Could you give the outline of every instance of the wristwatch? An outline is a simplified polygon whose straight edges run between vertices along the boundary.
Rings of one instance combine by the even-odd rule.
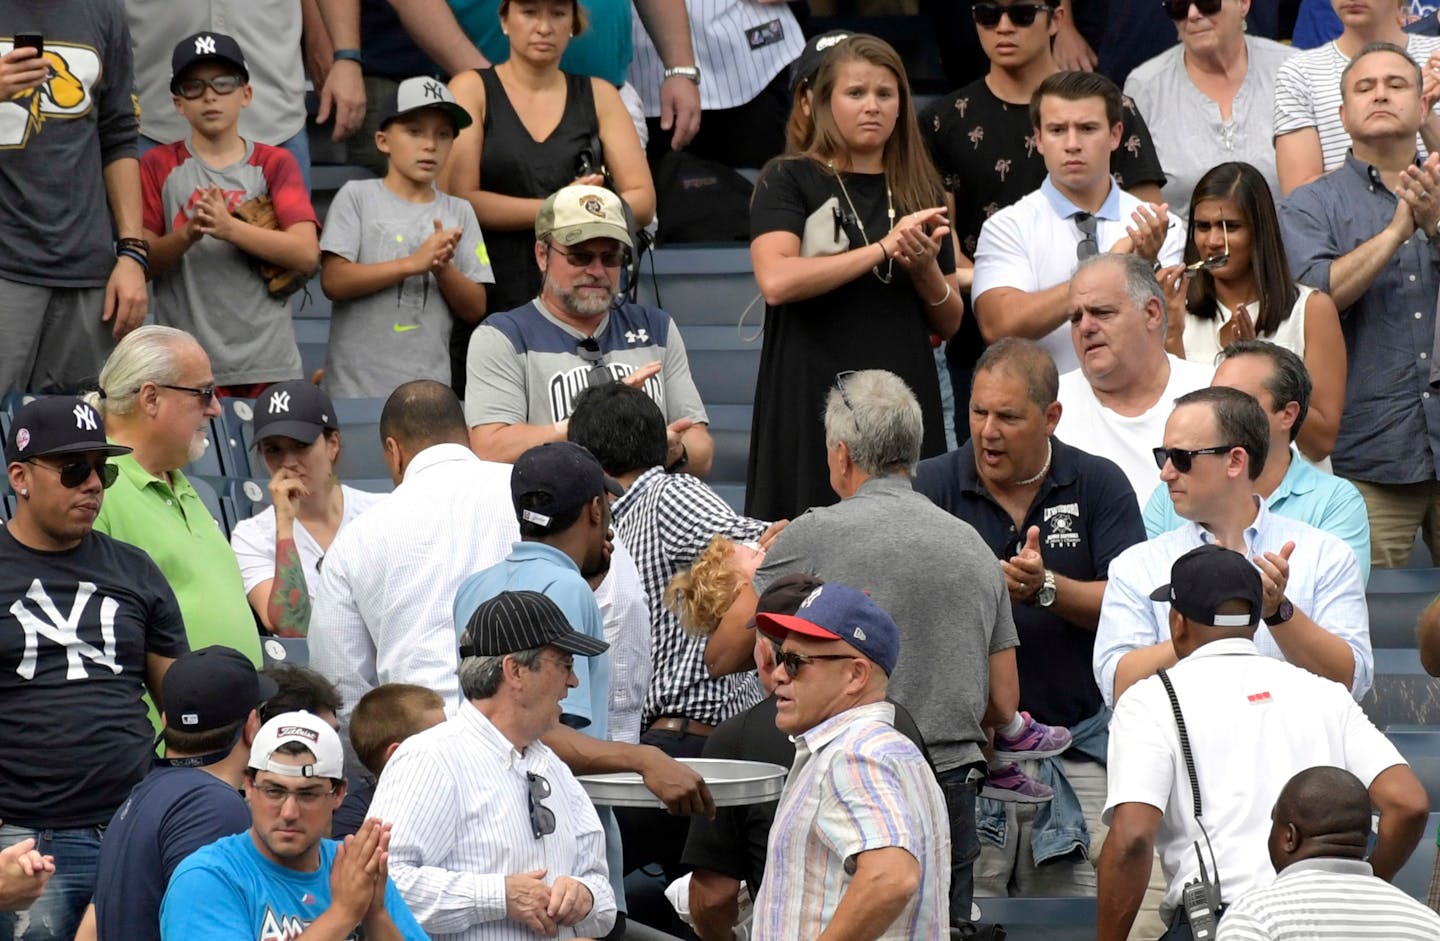
[[[1283,597],[1274,615],[1264,619],[1267,625],[1271,627],[1283,624],[1287,622],[1294,616],[1295,610],[1292,602]]]
[[[675,66],[677,67],[666,68],[663,73],[665,79],[677,76],[686,78],[693,82],[698,86],[701,84],[701,69],[697,66]]]
[[[363,66],[363,58],[361,50],[357,49],[336,49],[333,54],[334,61],[353,61]]]
[[[1036,605],[1042,608],[1050,608],[1056,600],[1056,581],[1054,573],[1047,568],[1044,573],[1043,583],[1034,596],[1033,601]]]

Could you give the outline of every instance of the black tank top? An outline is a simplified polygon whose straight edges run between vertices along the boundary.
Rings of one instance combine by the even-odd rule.
[[[558,125],[544,141],[535,141],[517,115],[494,68],[477,70],[485,86],[486,102],[481,160],[483,189],[503,195],[542,199],[576,179],[578,158],[599,132],[598,123],[590,77],[566,73],[566,104]],[[496,281],[488,291],[487,307],[490,312],[510,310],[528,302],[539,293],[542,279],[534,258],[534,228],[514,231],[485,231],[484,236]],[[600,162],[599,155],[594,155],[597,168]]]

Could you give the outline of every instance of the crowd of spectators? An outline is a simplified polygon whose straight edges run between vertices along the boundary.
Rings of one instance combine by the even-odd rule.
[[[1072,0],[980,0],[962,5],[985,72],[942,98],[917,102],[900,53],[879,37],[839,31],[806,38],[790,5],[758,0],[333,0],[0,2],[11,33],[0,49],[0,391],[35,394],[5,413],[8,517],[0,531],[0,703],[15,719],[0,740],[0,935],[20,940],[623,937],[655,912],[627,894],[627,874],[663,872],[673,909],[661,927],[702,937],[1003,938],[975,909],[986,896],[1096,896],[1098,938],[1279,938],[1306,917],[1320,937],[1436,937],[1440,915],[1388,886],[1419,842],[1430,809],[1423,785],[1358,704],[1378,681],[1365,590],[1372,571],[1440,550],[1440,38],[1400,0],[1336,0],[1327,39],[1301,52],[1271,40],[1275,5],[1241,0],[1112,1],[1103,25]],[[689,208],[656,188],[679,157],[759,170],[749,211],[753,270],[765,311],[742,513],[711,486],[717,445],[677,319],[630,293],[655,215]],[[243,414],[270,505],[223,532],[189,476],[227,407]],[[778,803],[720,808],[694,758],[769,760],[790,769]],[[314,199],[304,97],[307,72],[322,124],[377,176]],[[303,376],[291,305],[302,287],[334,301],[324,369]],[[393,490],[373,494],[338,479],[342,448],[379,447]],[[654,809],[592,802],[583,777],[614,772],[639,779]],[[343,441],[336,400],[383,399],[376,442]],[[1440,606],[1418,624],[1422,664],[1440,674]],[[1371,914],[1341,928],[1337,899]],[[269,666],[291,644],[309,666]]]

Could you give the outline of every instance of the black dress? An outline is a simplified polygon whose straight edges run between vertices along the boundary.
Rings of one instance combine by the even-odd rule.
[[[486,99],[481,160],[481,185],[484,190],[507,196],[541,199],[576,180],[579,156],[597,139],[599,127],[590,77],[566,73],[566,103],[558,125],[544,141],[536,141],[517,115],[494,68],[476,70],[484,83]],[[485,230],[484,237],[496,283],[487,286],[487,313],[506,311],[522,306],[539,294],[542,279],[534,256],[534,228],[508,231]],[[453,385],[463,401],[466,353],[473,326],[457,322],[453,326],[451,344]],[[602,159],[596,153],[593,163],[598,168]]]
[[[816,297],[766,309],[763,345],[754,405],[747,483],[746,514],[763,520],[792,519],[809,507],[833,504],[838,498],[830,487],[823,428],[824,402],[838,371],[885,368],[901,377],[916,395],[924,415],[923,458],[944,452],[945,444],[939,386],[925,305],[902,266],[896,263],[891,284],[884,284],[869,270],[855,280]],[[852,250],[866,243],[861,231],[848,217],[850,208],[833,173],[809,158],[779,158],[768,164],[757,183],[751,211],[751,237],[779,230],[802,236],[806,218],[832,196],[838,198]],[[886,186],[883,174],[844,173],[844,184],[872,244],[888,233]],[[956,268],[951,241],[944,239],[938,262],[947,277]],[[896,206],[897,219],[905,211]]]

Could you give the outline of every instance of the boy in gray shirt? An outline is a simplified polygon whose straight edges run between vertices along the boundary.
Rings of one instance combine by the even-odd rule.
[[[494,280],[478,221],[469,202],[437,191],[433,183],[459,131],[473,121],[437,79],[418,77],[401,82],[376,134],[377,149],[388,157],[388,172],[382,180],[352,181],[340,189],[328,213],[322,240],[322,290],[334,302],[323,386],[332,397],[386,397],[403,382],[423,378],[451,384],[449,344],[452,316],[473,324],[485,316],[486,294],[483,284]]]

